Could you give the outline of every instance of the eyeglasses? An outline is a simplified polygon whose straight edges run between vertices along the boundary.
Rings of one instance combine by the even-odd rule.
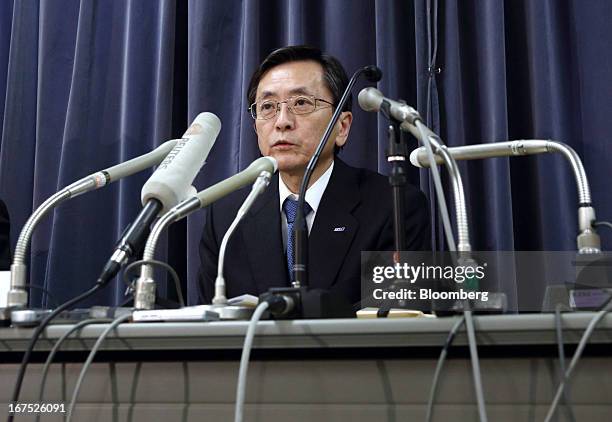
[[[283,101],[267,100],[253,103],[249,108],[249,111],[253,119],[262,120],[267,120],[275,117],[280,109],[280,104],[284,103],[287,104],[287,108],[293,115],[302,115],[311,113],[322,107],[320,106],[319,102],[322,102],[333,107],[333,103],[313,96],[294,96]]]

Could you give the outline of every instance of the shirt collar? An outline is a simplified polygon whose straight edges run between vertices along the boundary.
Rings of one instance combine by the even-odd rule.
[[[306,192],[305,199],[312,209],[314,214],[316,214],[324,192],[329,182],[334,166],[333,160],[329,167],[314,184],[309,187]],[[280,174],[278,178],[279,182],[279,193],[280,211],[283,212],[283,205],[286,198],[291,196],[294,199],[298,199],[298,195],[292,193],[283,181]]]

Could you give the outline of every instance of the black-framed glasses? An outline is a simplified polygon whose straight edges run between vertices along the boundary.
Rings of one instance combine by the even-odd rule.
[[[249,107],[249,111],[253,119],[262,120],[267,120],[275,117],[280,109],[280,104],[285,103],[289,111],[295,115],[302,115],[311,113],[323,107],[319,103],[325,103],[325,104],[333,107],[333,103],[323,99],[314,96],[302,95],[290,97],[282,101],[270,100],[266,100],[254,103]]]

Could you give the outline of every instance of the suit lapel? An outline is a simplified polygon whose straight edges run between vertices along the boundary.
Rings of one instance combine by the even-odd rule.
[[[271,287],[284,287],[289,285],[284,248],[282,244],[281,223],[279,209],[278,173],[271,180],[268,187],[255,203],[241,224],[245,246],[254,280],[260,293],[267,291]]]
[[[348,166],[336,158],[331,178],[321,200],[309,238],[309,285],[313,288],[328,288],[334,284],[338,273],[359,226],[359,221],[350,213],[360,201],[360,195],[357,184]]]

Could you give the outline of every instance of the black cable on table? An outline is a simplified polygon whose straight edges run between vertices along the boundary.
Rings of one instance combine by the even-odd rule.
[[[37,326],[27,347],[22,360],[17,377],[11,400],[12,403],[17,403],[28,363],[36,342],[44,330],[55,317],[65,310],[79,302],[91,296],[101,289],[105,285],[101,283],[96,283],[91,289],[69,300],[57,308],[41,321],[40,325]],[[7,420],[8,422],[12,422],[14,419],[14,413],[9,413]]]

